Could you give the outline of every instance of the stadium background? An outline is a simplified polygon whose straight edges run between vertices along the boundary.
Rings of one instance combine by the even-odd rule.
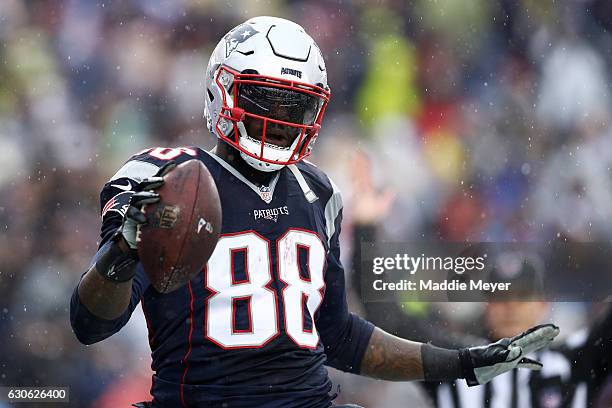
[[[112,407],[146,398],[150,384],[149,349],[143,316],[139,308],[128,325],[113,338],[88,348],[79,344],[71,333],[68,316],[69,295],[96,249],[99,224],[98,190],[132,153],[151,146],[214,145],[202,121],[204,68],[210,52],[224,32],[253,15],[274,15],[294,19],[310,32],[325,54],[333,96],[313,158],[341,186],[345,200],[344,253],[349,275],[352,225],[362,219],[380,224],[380,237],[392,240],[437,239],[451,241],[524,241],[562,238],[579,242],[612,239],[612,135],[610,131],[611,37],[612,7],[604,0],[541,0],[333,1],[213,1],[209,0],[51,1],[1,0],[0,5],[0,339],[0,385],[71,386],[72,407]],[[415,385],[393,385],[334,374],[336,381],[343,384],[342,396],[352,402],[387,407],[397,398],[419,394]],[[553,316],[566,335],[588,322],[589,304],[554,304]],[[455,328],[478,323],[479,305],[445,305],[447,320]],[[370,202],[360,193],[364,185],[371,186]],[[422,313],[426,305],[413,305],[410,313]],[[353,308],[360,309],[359,297],[352,297]]]

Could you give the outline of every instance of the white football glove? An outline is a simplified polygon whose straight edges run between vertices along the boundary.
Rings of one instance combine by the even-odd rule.
[[[136,265],[138,260],[137,247],[139,227],[147,222],[143,209],[145,205],[160,201],[160,195],[153,191],[164,183],[163,176],[177,165],[173,162],[169,162],[160,168],[157,174],[152,177],[147,178],[138,183],[132,191],[128,207],[123,217],[121,225],[110,239],[110,243],[102,247],[96,256],[95,269],[105,278],[116,283],[127,282],[136,275]],[[125,241],[129,249],[125,252],[118,243],[121,239]]]
[[[559,328],[551,323],[534,327],[515,337],[502,339],[495,343],[484,346],[463,349],[459,350],[463,376],[469,386],[482,385],[499,375],[518,367],[534,370],[539,370],[543,367],[541,363],[525,356],[537,351],[549,345],[559,333]]]
[[[164,182],[163,177],[176,167],[175,161],[170,161],[160,168],[154,176],[141,180],[135,187],[130,200],[130,204],[125,213],[123,221],[121,226],[118,230],[116,235],[121,235],[125,240],[131,250],[136,251],[138,239],[138,230],[139,226],[145,224],[147,220],[143,212],[144,205],[155,203],[159,201],[160,197],[154,190],[162,186]]]

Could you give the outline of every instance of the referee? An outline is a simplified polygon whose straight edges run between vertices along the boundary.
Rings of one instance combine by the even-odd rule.
[[[442,408],[555,408],[559,407],[576,408],[594,407],[600,391],[605,384],[612,356],[612,310],[608,306],[595,306],[594,309],[600,308],[600,316],[589,329],[584,329],[570,336],[562,345],[545,350],[532,357],[543,363],[542,371],[520,370],[513,370],[497,377],[482,387],[469,387],[463,382],[444,383],[428,385],[436,406]],[[508,333],[518,332],[545,319],[550,311],[548,302],[522,301],[488,302],[485,311],[485,321],[491,341],[506,337]],[[535,282],[539,282],[542,271],[537,262],[533,262],[533,258],[526,257],[518,262],[512,260],[511,265],[521,265],[513,272],[498,266],[493,269],[494,280],[512,282],[512,288],[521,287],[526,294],[531,289],[534,299],[541,295],[542,287]]]

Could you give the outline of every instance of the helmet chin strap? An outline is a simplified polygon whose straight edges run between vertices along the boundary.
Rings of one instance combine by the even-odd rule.
[[[293,174],[302,190],[305,197],[308,202],[312,203],[318,200],[318,196],[312,190],[307,183],[304,177],[295,164],[292,164],[287,166]]]
[[[302,174],[295,164],[291,164],[286,166],[292,173],[296,179],[306,199],[310,204],[318,200],[318,197],[314,191],[310,188]],[[252,157],[240,150],[240,154],[243,160],[249,165],[259,171],[268,172],[276,171],[282,169],[286,165],[268,163]],[[241,137],[248,138],[248,134],[242,121],[238,121],[236,124]],[[293,151],[294,146],[292,146],[289,151]]]

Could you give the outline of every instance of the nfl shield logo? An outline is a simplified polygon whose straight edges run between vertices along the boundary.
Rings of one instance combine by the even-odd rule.
[[[272,196],[270,188],[267,186],[261,186],[259,189],[259,193],[262,200],[268,204],[271,202],[272,198]]]

